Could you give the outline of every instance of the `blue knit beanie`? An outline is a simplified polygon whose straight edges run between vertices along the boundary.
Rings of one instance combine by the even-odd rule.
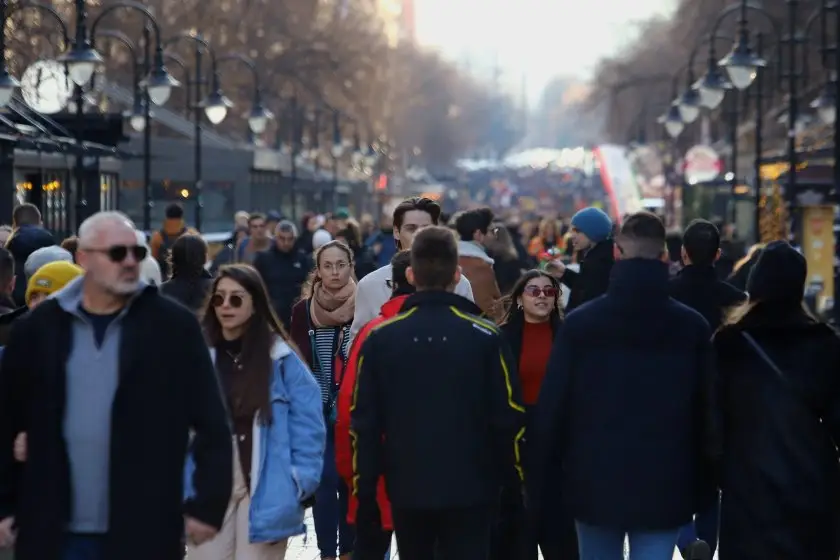
[[[601,209],[594,207],[588,207],[577,212],[573,217],[571,221],[571,226],[581,232],[594,243],[598,243],[611,237],[613,229],[613,223],[609,216]]]

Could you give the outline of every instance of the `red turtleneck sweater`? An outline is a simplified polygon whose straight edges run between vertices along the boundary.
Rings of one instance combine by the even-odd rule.
[[[526,406],[536,405],[540,389],[552,348],[553,336],[550,321],[541,323],[524,323],[522,342],[522,348],[519,363],[519,374],[521,382],[523,401]]]

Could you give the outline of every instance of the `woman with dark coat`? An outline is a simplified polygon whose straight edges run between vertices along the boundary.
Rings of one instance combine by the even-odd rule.
[[[509,296],[509,307],[499,326],[510,348],[519,376],[528,421],[538,398],[541,385],[552,348],[555,333],[562,320],[561,288],[558,280],[546,272],[539,270],[529,270],[515,284]],[[538,526],[525,510],[520,496],[504,488],[498,526],[494,537],[493,558],[501,560],[536,560],[538,556],[538,544],[545,560],[574,560],[579,557],[574,522],[570,516],[552,517],[551,526]],[[527,468],[527,456],[524,462]]]
[[[162,284],[160,288],[162,293],[197,313],[202,309],[213,281],[213,277],[205,268],[208,255],[208,246],[200,236],[187,234],[180,237],[173,243],[170,257],[171,261],[170,268],[172,275],[170,279]]]
[[[830,327],[812,318],[802,306],[807,271],[805,258],[784,241],[775,241],[762,250],[747,281],[748,302],[734,311],[713,340],[717,356],[724,448],[721,475],[722,490],[719,553],[721,559],[754,560],[775,558],[789,560],[838,560],[840,552],[840,432],[840,338]]]

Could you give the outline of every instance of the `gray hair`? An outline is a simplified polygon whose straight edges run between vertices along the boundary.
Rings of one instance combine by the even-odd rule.
[[[103,211],[96,213],[84,220],[79,228],[78,236],[80,245],[86,244],[90,243],[91,239],[106,225],[119,224],[125,225],[133,230],[137,229],[129,217],[122,212],[114,211]]]
[[[73,255],[68,251],[57,245],[45,247],[33,251],[24,263],[24,272],[27,279],[33,275],[43,266],[50,263],[59,261],[74,262]]]
[[[288,220],[281,220],[275,227],[275,233],[277,232],[292,233],[294,237],[298,237],[298,231],[296,225],[292,222]]]

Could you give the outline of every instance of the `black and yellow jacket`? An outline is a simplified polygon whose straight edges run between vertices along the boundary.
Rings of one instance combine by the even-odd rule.
[[[500,487],[522,484],[519,449],[524,433],[524,414],[518,378],[508,347],[495,324],[478,317],[480,309],[468,299],[446,292],[418,292],[407,299],[399,314],[374,329],[361,347],[351,413],[351,438],[353,446],[353,490],[363,507],[375,500],[377,479],[382,473],[394,508],[438,509],[493,504],[498,500]]]

